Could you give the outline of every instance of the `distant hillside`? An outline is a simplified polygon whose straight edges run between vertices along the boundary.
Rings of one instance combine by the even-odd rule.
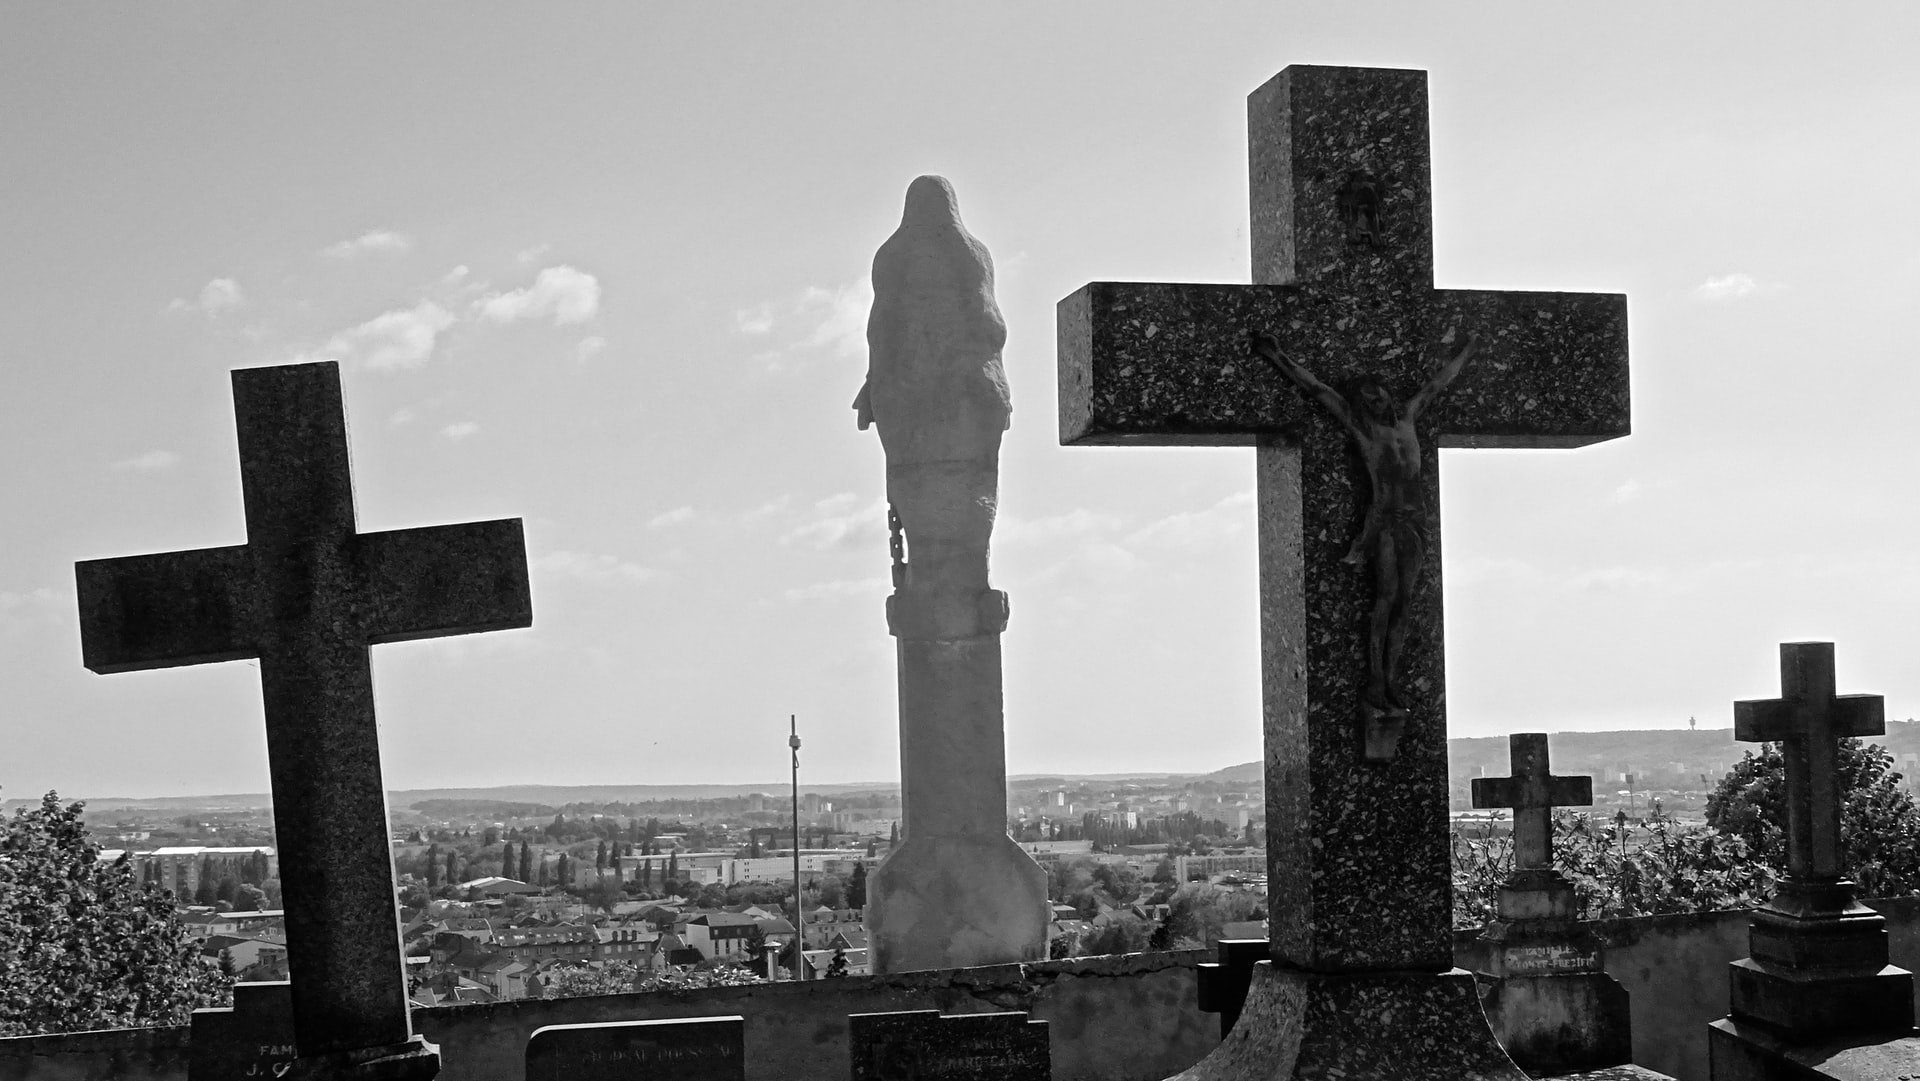
[[[1688,782],[1697,787],[1702,773],[1717,777],[1756,745],[1736,742],[1731,728],[1692,730],[1668,729],[1551,733],[1550,754],[1553,771],[1562,774],[1592,774],[1612,784],[1620,773],[1635,772],[1637,783]],[[1477,776],[1506,776],[1509,771],[1509,742],[1506,736],[1449,739],[1450,776],[1457,782]],[[1920,721],[1888,721],[1886,736],[1874,739],[1896,756],[1920,753]],[[1204,780],[1226,783],[1258,784],[1264,779],[1263,763],[1249,762],[1205,774]]]

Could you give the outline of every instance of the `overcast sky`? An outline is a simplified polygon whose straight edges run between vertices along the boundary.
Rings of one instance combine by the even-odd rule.
[[[376,649],[375,666],[388,784],[769,782],[784,777],[786,715],[799,714],[811,780],[890,780],[898,775],[881,446],[848,409],[864,375],[868,267],[918,173],[950,177],[968,227],[995,255],[1015,411],[1003,456],[993,575],[1014,606],[1005,646],[1008,761],[1012,771],[1210,770],[1260,755],[1251,451],[1060,448],[1055,421],[1054,303],[1089,280],[1247,281],[1244,96],[1291,62],[1422,68],[1430,71],[1438,285],[1629,294],[1635,434],[1582,451],[1447,451],[1442,478],[1451,732],[1729,725],[1731,699],[1776,694],[1778,641],[1837,640],[1841,690],[1886,693],[1891,717],[1919,714],[1915,298],[1920,289],[1919,7],[1858,4],[1837,20],[1807,4],[1258,3],[393,5],[11,5],[0,38],[0,651],[3,794],[152,795],[265,790],[257,669],[242,663],[101,678],[80,667],[73,561],[244,540],[228,374],[231,368],[330,357],[342,362],[363,530],[521,515],[533,564],[533,629]]]

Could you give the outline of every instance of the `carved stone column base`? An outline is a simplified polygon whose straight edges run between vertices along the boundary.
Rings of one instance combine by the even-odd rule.
[[[967,836],[922,836],[910,831],[907,839],[870,874],[865,919],[874,974],[1040,961],[1047,957],[1046,933],[1050,915],[1045,871],[1005,833]]]
[[[1526,1076],[1499,1046],[1481,1007],[1473,976],[1466,971],[1323,974],[1275,968],[1271,961],[1255,965],[1248,997],[1237,1023],[1212,1055],[1168,1081],[1289,1081],[1310,1078],[1372,1078],[1410,1081],[1526,1081]]]

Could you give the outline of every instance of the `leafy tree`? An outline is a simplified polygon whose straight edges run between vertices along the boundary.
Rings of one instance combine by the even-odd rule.
[[[1757,906],[1773,891],[1775,872],[1763,861],[1752,858],[1744,840],[1708,827],[1678,825],[1666,819],[1621,825],[1582,813],[1555,812],[1553,830],[1554,866],[1573,884],[1582,919],[1721,910]],[[1496,894],[1512,868],[1511,836],[1471,839],[1454,836],[1453,877],[1454,926],[1461,928],[1480,926],[1494,918]]]
[[[251,884],[243,883],[238,888],[238,895],[233,904],[233,911],[258,911],[268,908],[265,891],[259,887]]]
[[[103,863],[81,820],[82,802],[62,807],[56,794],[49,791],[37,808],[20,810],[0,824],[0,966],[0,1036],[187,1023],[192,1009],[229,1004],[230,984],[215,967],[204,964],[177,918],[173,896],[160,889],[137,887],[129,858]]]
[[[482,847],[490,847],[500,841],[500,832],[498,828],[493,826],[488,826],[483,830]]]
[[[563,889],[571,888],[572,878],[571,857],[563,851],[559,858],[556,873],[559,886]]]
[[[825,978],[839,978],[846,977],[849,973],[849,965],[844,947],[835,947],[832,957],[824,973]]]
[[[665,872],[666,876],[670,880],[676,879],[678,875],[677,856],[677,847],[669,852],[669,857]]]
[[[426,855],[425,874],[426,885],[429,891],[436,889],[441,884],[442,858],[438,844],[433,844],[428,847]]]
[[[1836,777],[1841,795],[1842,868],[1866,897],[1893,897],[1920,893],[1920,810],[1893,767],[1892,755],[1882,746],[1847,737],[1836,748]],[[1750,751],[1724,775],[1707,802],[1707,824],[1746,843],[1748,849],[1781,875],[1786,871],[1786,808],[1784,759],[1778,744],[1767,743],[1757,755]]]
[[[763,928],[757,922],[749,928],[744,948],[751,968],[757,973],[766,973],[766,959],[770,946],[766,939]]]
[[[1166,922],[1171,926],[1170,936],[1176,942],[1187,940],[1198,946],[1212,947],[1222,938],[1225,924],[1260,919],[1264,914],[1262,903],[1250,893],[1230,891],[1203,881],[1182,885],[1173,894]]]
[[[587,903],[610,913],[616,903],[624,899],[624,894],[617,880],[599,876],[584,890],[584,897]]]
[[[1103,924],[1081,938],[1076,956],[1092,956],[1141,952],[1147,948],[1151,933],[1147,922],[1130,913],[1115,913]]]
[[[504,842],[501,860],[501,875],[512,879],[517,866],[514,859],[514,850],[511,842]]]
[[[890,847],[897,847],[899,842],[899,826],[897,821],[892,823],[889,841]]]
[[[604,839],[599,842],[595,859],[596,872],[604,874],[608,866],[608,845]]]
[[[845,905],[845,886],[843,882],[838,876],[827,875],[822,877],[818,887],[819,903],[827,907],[837,909]]]
[[[462,861],[460,852],[456,849],[449,849],[447,856],[447,862],[445,880],[448,885],[457,885],[461,880]]]
[[[531,884],[533,872],[532,872],[530,847],[523,841],[519,850],[518,871],[518,880]]]
[[[867,898],[867,871],[864,863],[858,863],[849,877],[846,892],[846,903],[850,908],[864,909]]]
[[[750,830],[750,837],[749,858],[759,859],[762,855],[759,840],[759,832],[756,830]]]

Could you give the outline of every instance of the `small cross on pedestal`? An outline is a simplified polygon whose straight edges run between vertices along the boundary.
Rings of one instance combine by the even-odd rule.
[[[1587,776],[1555,776],[1550,773],[1548,736],[1543,733],[1510,734],[1510,778],[1473,778],[1471,785],[1474,808],[1510,808],[1513,812],[1512,830],[1514,869],[1497,898],[1501,920],[1574,919],[1574,894],[1571,885],[1552,868],[1552,809],[1563,806],[1588,806],[1593,803],[1591,778]]]
[[[1788,873],[1774,895],[1750,920],[1748,958],[1732,963],[1729,1018],[1714,1024],[1710,1045],[1715,1061],[1743,1059],[1753,1051],[1752,1026],[1758,1024],[1763,1043],[1780,1036],[1799,1043],[1856,1034],[1911,1034],[1914,1004],[1911,974],[1890,965],[1884,917],[1858,902],[1842,858],[1841,793],[1836,758],[1840,739],[1885,733],[1884,699],[1877,695],[1836,695],[1833,643],[1801,642],[1780,645],[1782,695],[1779,699],[1738,701],[1734,705],[1736,740],[1779,743],[1785,767]]]
[[[1487,1030],[1470,974],[1453,969],[1438,498],[1439,447],[1579,447],[1629,432],[1626,300],[1620,295],[1435,289],[1426,73],[1418,71],[1292,66],[1248,98],[1253,286],[1092,282],[1058,304],[1059,411],[1063,444],[1254,446],[1256,453],[1272,965],[1256,966],[1253,992],[1227,1043],[1187,1076],[1195,1079],[1342,1070],[1363,1077],[1389,1070],[1455,1076],[1482,1062],[1493,1077],[1514,1071]],[[1284,1066],[1272,1065],[1282,1040],[1296,1040]]]
[[[88,561],[76,564],[84,664],[100,674],[258,657],[283,891],[298,1076],[330,1075],[431,1077],[438,1067],[438,1052],[412,1034],[401,950],[368,645],[531,625],[531,602],[519,519],[370,533],[357,532],[338,365],[325,363],[239,370],[232,373],[248,543],[238,546]]]

